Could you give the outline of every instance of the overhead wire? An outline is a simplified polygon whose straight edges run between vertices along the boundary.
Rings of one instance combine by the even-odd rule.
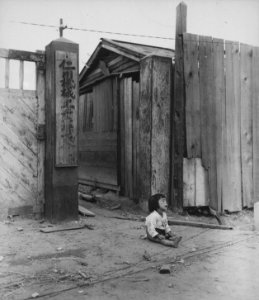
[[[175,40],[175,38],[170,37],[166,37],[151,35],[138,34],[130,33],[115,32],[111,31],[106,31],[91,29],[81,28],[71,27],[65,26],[64,29],[66,29],[78,31],[82,31],[96,33],[101,33],[117,35],[124,36],[140,37],[158,39],[171,40]],[[61,26],[53,25],[42,24],[27,22],[19,21],[11,21],[9,22],[15,23],[28,25],[44,27],[56,28],[59,29],[60,27]]]

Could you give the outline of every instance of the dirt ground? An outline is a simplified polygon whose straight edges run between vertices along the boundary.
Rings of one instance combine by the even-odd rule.
[[[259,292],[259,279],[257,273],[259,266],[259,234],[252,230],[252,211],[244,211],[238,214],[221,216],[223,221],[226,225],[234,226],[234,230],[220,230],[181,226],[173,226],[173,231],[184,237],[178,249],[174,249],[150,242],[144,238],[145,234],[143,218],[146,214],[136,206],[124,201],[118,209],[118,203],[107,200],[94,203],[80,201],[81,204],[95,213],[96,217],[82,217],[77,221],[63,224],[63,226],[84,224],[91,225],[90,229],[86,227],[78,230],[47,233],[40,232],[41,228],[52,228],[53,225],[43,220],[16,217],[0,222],[0,299],[89,299],[220,299],[257,299]],[[168,212],[172,217],[183,220],[200,221],[217,224],[217,220],[198,212],[194,215],[184,214],[175,214]],[[170,274],[159,274],[160,267],[165,264],[170,267]]]

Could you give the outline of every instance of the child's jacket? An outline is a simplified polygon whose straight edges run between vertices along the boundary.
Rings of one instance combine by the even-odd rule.
[[[170,232],[171,230],[168,224],[166,212],[163,212],[162,217],[157,211],[153,211],[151,214],[146,217],[146,221],[145,223],[148,234],[152,237],[154,237],[158,235],[160,231],[160,230],[165,232],[166,233]]]

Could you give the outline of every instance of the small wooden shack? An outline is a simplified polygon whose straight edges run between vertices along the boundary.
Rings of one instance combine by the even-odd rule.
[[[80,74],[79,81],[80,88],[79,111],[79,183],[121,191],[120,193],[133,199],[140,199],[148,197],[151,193],[158,192],[169,193],[170,160],[170,141],[172,89],[172,71],[174,51],[169,49],[120,41],[102,39]]]

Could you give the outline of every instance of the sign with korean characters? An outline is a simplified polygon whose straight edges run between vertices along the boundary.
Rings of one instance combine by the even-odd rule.
[[[78,74],[77,53],[60,51],[56,51],[55,55],[56,89],[56,152],[55,167],[70,167],[77,166],[78,162],[78,136],[77,121],[78,107]]]

